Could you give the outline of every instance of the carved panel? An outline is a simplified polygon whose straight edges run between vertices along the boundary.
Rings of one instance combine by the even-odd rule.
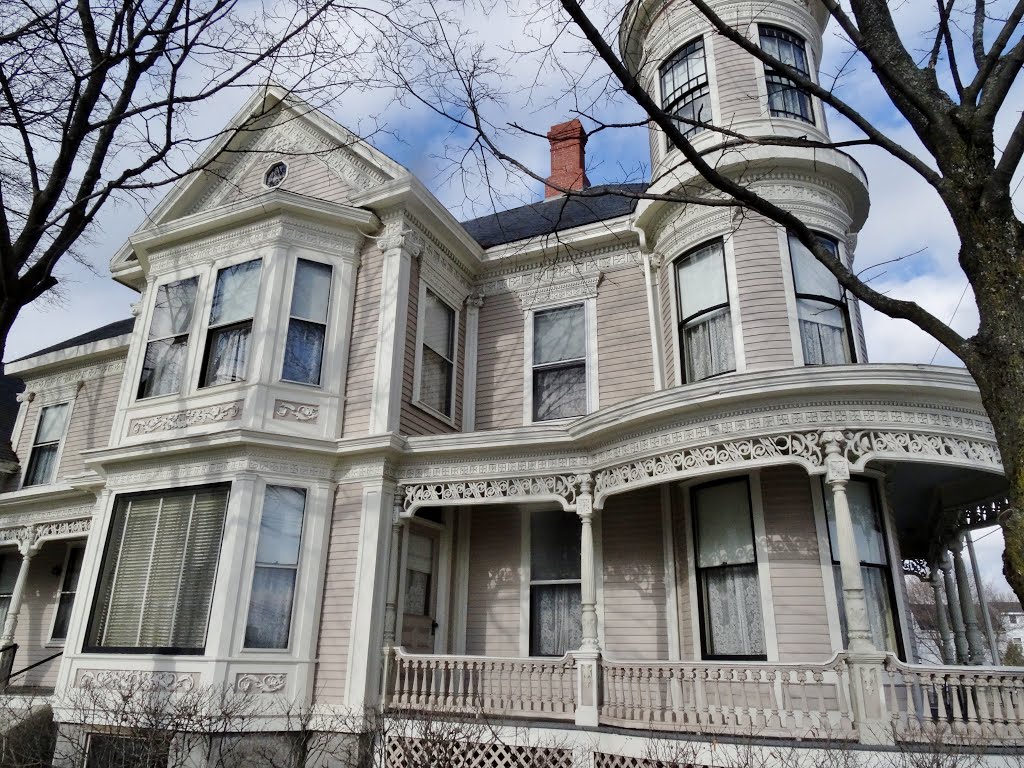
[[[242,693],[278,693],[284,689],[287,681],[287,675],[283,673],[237,673],[235,680],[235,689]]]
[[[156,690],[172,693],[180,693],[194,690],[198,682],[198,674],[193,672],[184,673],[136,670],[102,670],[82,669],[77,672],[76,687],[83,688],[91,687],[129,692],[135,691]]]
[[[182,429],[195,426],[214,423],[232,421],[240,419],[242,412],[243,400],[238,400],[231,402],[190,409],[131,420],[129,428],[129,435],[150,434],[156,432]]]
[[[320,409],[318,405],[281,400],[275,400],[273,412],[273,419],[288,421],[294,421],[304,423],[316,423],[318,420]]]

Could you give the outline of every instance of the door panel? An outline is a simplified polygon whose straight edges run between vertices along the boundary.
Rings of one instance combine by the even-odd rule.
[[[437,555],[438,545],[437,537],[429,531],[410,530],[407,541],[404,605],[402,628],[402,646],[411,653],[434,653],[435,620]]]

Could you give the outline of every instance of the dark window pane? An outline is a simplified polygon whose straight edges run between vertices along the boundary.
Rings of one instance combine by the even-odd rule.
[[[176,393],[180,390],[184,372],[188,342],[188,336],[148,342],[139,384],[138,397],[143,398]]]
[[[288,643],[295,582],[296,569],[290,568],[257,567],[255,571],[247,625],[245,636],[245,648],[287,648]]]
[[[532,513],[530,517],[531,535],[531,581],[546,580],[579,579],[581,566],[581,523],[577,515],[559,510]]]
[[[71,611],[74,603],[75,593],[65,593],[60,596],[51,637],[54,640],[66,640]]]
[[[581,416],[587,413],[586,368],[584,364],[569,366],[534,370],[534,419],[538,421]]]
[[[86,768],[167,768],[169,751],[169,737],[157,731],[152,731],[150,736],[143,738],[134,738],[120,737],[103,734],[91,734],[89,738],[88,756],[86,762]]]
[[[312,384],[319,384],[320,382],[326,327],[320,324],[292,318],[289,323],[282,378],[289,381]]]
[[[32,450],[23,485],[30,486],[49,483],[53,479],[56,469],[56,462],[59,444],[44,445],[35,447]]]
[[[453,364],[429,347],[424,345],[421,355],[420,392],[418,397],[423,403],[438,412],[451,417],[452,405],[451,401],[453,378]]]

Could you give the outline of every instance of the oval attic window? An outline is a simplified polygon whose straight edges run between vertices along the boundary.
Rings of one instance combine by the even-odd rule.
[[[267,187],[276,187],[280,185],[284,179],[287,173],[287,165],[282,162],[276,162],[266,171],[264,182]]]

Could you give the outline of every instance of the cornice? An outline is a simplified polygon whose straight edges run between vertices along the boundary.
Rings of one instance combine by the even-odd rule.
[[[72,390],[84,382],[115,375],[119,376],[124,373],[125,357],[121,356],[114,359],[81,367],[69,367],[65,370],[55,372],[49,371],[44,375],[36,378],[29,371],[21,374],[26,386],[25,395],[32,399],[40,396],[45,402],[52,394],[66,390]],[[68,363],[74,363],[72,358]]]
[[[575,280],[586,280],[605,273],[642,266],[642,259],[638,248],[615,245],[604,248],[563,257],[552,262],[543,263],[521,264],[490,271],[477,283],[474,292],[484,296],[513,292],[522,295],[543,290],[548,286],[553,286]]]

